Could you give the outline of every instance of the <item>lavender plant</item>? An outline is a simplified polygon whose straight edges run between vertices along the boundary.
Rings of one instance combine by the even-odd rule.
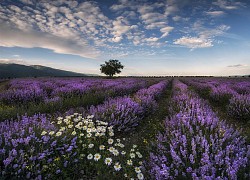
[[[118,131],[130,131],[134,129],[139,124],[140,120],[142,120],[144,116],[151,112],[155,110],[157,106],[155,99],[162,93],[167,84],[167,81],[163,81],[144,89],[139,90],[133,97],[119,97],[114,99],[110,99],[99,105],[90,107],[88,114],[94,114],[95,118],[100,119],[104,118],[108,121],[110,125],[114,126]]]
[[[246,121],[250,121],[250,95],[248,94],[244,94],[246,95],[234,95],[230,100],[230,102],[227,108],[228,108],[227,111],[229,115],[230,116],[238,120],[248,122]]]
[[[177,90],[175,88],[175,93],[173,99],[173,105],[178,107],[179,111],[172,113],[175,114],[165,120],[165,130],[157,135],[157,143],[155,152],[151,152],[149,164],[151,168],[150,173],[152,179],[234,179],[245,179],[249,178],[250,156],[250,145],[247,146],[244,138],[240,135],[239,131],[227,125],[224,121],[220,121],[216,115],[207,104],[195,94],[189,91],[186,86],[179,82],[175,81],[174,86]]]

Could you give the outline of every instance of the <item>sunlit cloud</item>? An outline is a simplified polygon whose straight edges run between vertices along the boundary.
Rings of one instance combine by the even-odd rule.
[[[205,48],[212,47],[213,45],[211,40],[209,39],[204,39],[197,37],[182,37],[174,41],[174,44],[185,46],[192,49],[199,48]]]

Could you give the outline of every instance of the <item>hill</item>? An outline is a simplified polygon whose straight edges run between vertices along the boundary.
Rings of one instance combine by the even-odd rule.
[[[44,66],[36,65],[31,66],[16,64],[0,64],[0,78],[13,78],[32,77],[63,77],[67,76],[71,77],[82,76],[92,76],[94,75],[77,73],[74,72],[57,69],[52,68]]]

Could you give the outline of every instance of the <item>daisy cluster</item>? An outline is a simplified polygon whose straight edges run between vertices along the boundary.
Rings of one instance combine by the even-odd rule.
[[[74,113],[73,115],[49,119],[45,117],[35,116],[31,118],[25,117],[19,122],[2,122],[0,125],[1,136],[0,134],[0,179],[10,179],[14,178],[21,179],[56,179],[60,178],[83,179],[89,179],[93,178],[100,179],[106,178],[139,179],[145,179],[141,169],[143,158],[142,154],[138,150],[137,145],[133,145],[130,149],[123,144],[124,139],[115,138],[115,134],[112,126],[108,126],[108,123],[99,120],[93,121],[93,116],[82,117],[82,114]]]

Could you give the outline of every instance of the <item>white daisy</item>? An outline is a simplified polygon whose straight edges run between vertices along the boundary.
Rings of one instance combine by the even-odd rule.
[[[104,145],[100,145],[99,148],[100,150],[104,150],[105,148],[105,146]]]
[[[119,163],[118,161],[116,164],[115,162],[114,168],[116,171],[120,171],[121,167],[122,168],[120,164]]]
[[[90,133],[88,133],[87,136],[89,138],[93,135]]]
[[[58,117],[57,120],[62,120],[63,118],[62,117]]]
[[[127,164],[129,165],[133,165],[133,163],[131,159],[129,160],[127,160]]]
[[[71,124],[67,126],[69,127],[68,128],[70,129],[74,126]]]
[[[130,156],[131,158],[135,158],[135,154],[134,153],[130,153]]]
[[[112,139],[108,139],[108,144],[113,144],[114,140]]]
[[[141,173],[141,171],[140,167],[135,167],[135,172],[137,173]]]
[[[111,165],[112,161],[112,159],[110,158],[105,158],[105,164],[107,165]]]
[[[113,156],[118,156],[119,155],[119,151],[115,149],[112,153],[115,155]]]
[[[124,155],[127,153],[124,151],[122,151],[121,154]]]
[[[87,159],[91,160],[92,158],[93,160],[93,155],[91,154],[90,153],[87,157]]]
[[[98,153],[94,155],[94,160],[97,161],[101,158],[101,155]]]
[[[139,180],[143,180],[144,178],[143,174],[142,173],[138,173],[137,176]]]
[[[56,132],[52,131],[48,133],[50,134],[48,135],[52,135]]]
[[[61,133],[60,131],[56,133],[56,136],[61,136],[62,135],[62,131]]]
[[[94,144],[90,144],[89,143],[88,148],[93,148],[94,146]]]
[[[45,132],[44,130],[41,134],[42,136],[47,134],[46,130]]]
[[[108,151],[109,150],[111,152],[112,152],[116,149],[113,147],[109,147]]]

